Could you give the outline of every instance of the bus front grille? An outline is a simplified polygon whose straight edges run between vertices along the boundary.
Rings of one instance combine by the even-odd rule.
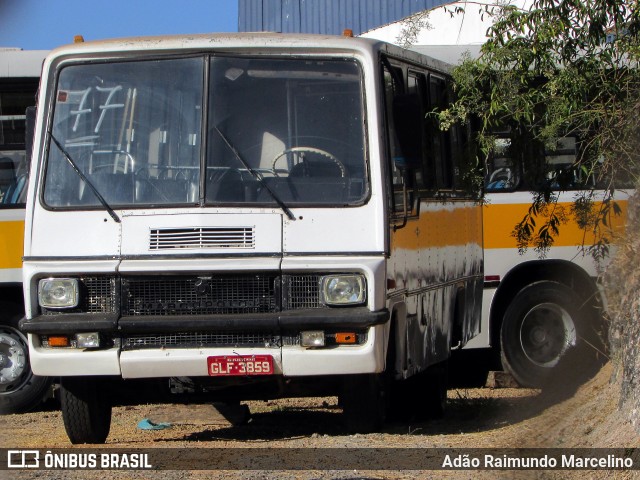
[[[148,334],[130,335],[122,338],[122,350],[134,350],[152,348],[195,348],[218,347],[242,347],[265,348],[280,348],[283,343],[282,337],[276,333],[270,332],[191,332],[187,333],[170,333]],[[286,338],[286,344],[296,341],[292,338]]]
[[[132,316],[155,315],[186,315],[266,313],[278,311],[280,306],[276,292],[278,288],[278,277],[274,275],[255,274],[251,275],[228,275],[176,277],[134,278],[123,278],[122,283],[123,305],[122,314]]]
[[[146,349],[215,348],[276,348],[301,346],[300,331],[239,331],[215,332],[201,331],[199,332],[163,332],[125,335],[119,339],[122,350],[130,351]],[[353,345],[363,345],[367,342],[368,336],[366,330],[355,331],[355,340]],[[335,331],[327,330],[325,338],[326,344],[330,346],[337,345]]]
[[[122,314],[128,316],[185,315],[212,315],[269,313],[287,310],[317,308],[321,307],[319,291],[319,275],[290,275],[280,276],[268,273],[241,274],[229,274],[144,278],[146,277],[122,278]]]

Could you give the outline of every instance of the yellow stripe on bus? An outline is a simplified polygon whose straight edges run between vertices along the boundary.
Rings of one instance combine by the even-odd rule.
[[[23,245],[24,235],[24,221],[4,221],[0,223],[0,269],[5,269],[22,268]]]
[[[441,208],[437,205],[435,210],[428,210],[429,205],[424,205],[419,218],[413,218],[409,219],[406,226],[398,230],[391,236],[392,248],[399,248],[407,250],[419,250],[427,248],[434,248],[454,246],[461,246],[479,242],[481,233],[482,221],[480,210],[477,206],[457,206],[450,208]]]
[[[484,206],[483,214],[484,234],[484,249],[511,248],[517,248],[516,238],[512,236],[515,226],[522,221],[532,204],[488,204]],[[580,228],[576,222],[571,210],[572,202],[558,203],[558,207],[563,207],[567,221],[559,226],[559,235],[554,238],[553,246],[565,246],[588,245],[593,244],[595,237],[592,230],[586,231]],[[610,214],[610,225],[613,229],[614,237],[619,238],[624,232],[627,207],[627,200],[616,201],[623,212],[619,215]],[[536,225],[535,230],[536,234],[549,218],[542,214],[535,218]],[[610,235],[608,227],[601,225],[602,233]]]

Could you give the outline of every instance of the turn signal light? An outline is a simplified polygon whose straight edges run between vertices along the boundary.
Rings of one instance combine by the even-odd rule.
[[[355,344],[357,339],[357,338],[355,333],[336,333],[335,336],[335,340],[337,344]]]
[[[69,337],[65,336],[48,336],[48,342],[50,347],[68,347],[70,346],[70,342]]]

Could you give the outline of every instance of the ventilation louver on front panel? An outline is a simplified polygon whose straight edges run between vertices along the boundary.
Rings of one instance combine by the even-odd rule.
[[[166,250],[186,248],[202,248],[211,249],[242,248],[251,249],[255,247],[254,227],[197,227],[195,228],[183,228],[151,229],[150,234],[150,250]]]

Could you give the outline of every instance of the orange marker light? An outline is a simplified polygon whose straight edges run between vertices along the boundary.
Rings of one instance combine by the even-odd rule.
[[[341,344],[355,344],[356,342],[356,338],[357,338],[355,333],[336,333],[335,335],[335,339],[336,343]]]
[[[48,340],[50,348],[51,347],[68,347],[70,346],[70,342],[69,337],[65,336],[48,336]]]

